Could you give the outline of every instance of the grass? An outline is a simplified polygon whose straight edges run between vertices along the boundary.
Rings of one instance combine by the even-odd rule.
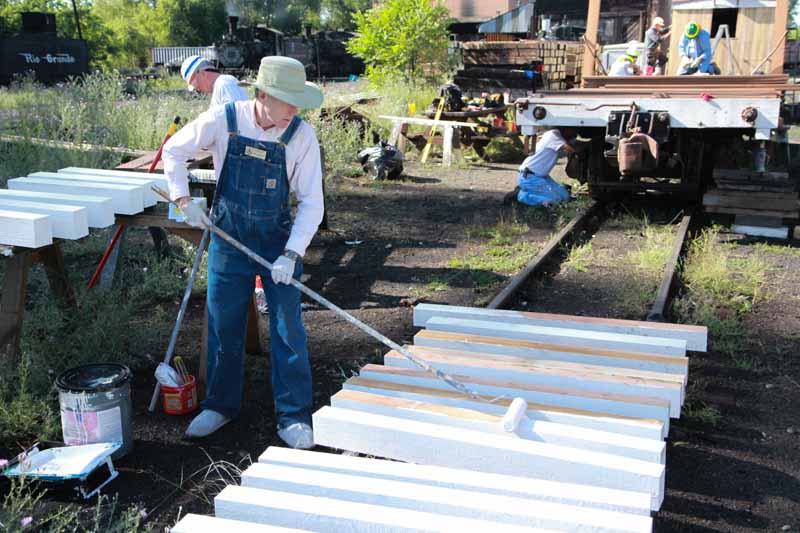
[[[586,272],[588,269],[594,257],[592,243],[590,242],[584,244],[572,246],[564,262],[565,268],[571,269],[580,272]]]
[[[689,422],[704,426],[708,426],[715,427],[719,425],[722,420],[722,413],[716,408],[710,405],[690,403],[688,402],[683,408],[683,415]]]
[[[737,255],[737,245],[719,242],[718,228],[712,228],[703,231],[691,244],[684,266],[683,276],[686,293],[675,302],[675,310],[682,321],[707,325],[714,350],[739,359],[733,362],[740,368],[752,368],[752,364],[739,355],[748,336],[742,319],[758,303],[767,297],[764,291],[766,273],[769,265],[762,253],[752,253],[745,256]]]
[[[441,278],[437,277],[430,280],[423,286],[412,287],[410,290],[410,295],[421,300],[430,298],[435,292],[443,292],[451,288],[452,278]]]

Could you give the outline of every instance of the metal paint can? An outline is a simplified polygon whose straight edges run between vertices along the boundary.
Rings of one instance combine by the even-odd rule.
[[[132,373],[127,366],[114,363],[100,363],[81,366],[65,371],[56,380],[59,396],[61,419],[64,442],[69,445],[79,445],[106,442],[118,442],[123,445],[112,457],[116,459],[129,453],[133,449],[131,383]]]

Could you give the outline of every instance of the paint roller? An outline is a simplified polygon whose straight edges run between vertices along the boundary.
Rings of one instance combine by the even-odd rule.
[[[398,352],[420,368],[432,374],[459,392],[475,400],[490,403],[494,401],[478,394],[448,374],[436,368],[412,354],[407,350],[370,326],[362,322],[294,278],[289,283],[320,304],[390,348]],[[273,265],[211,222],[207,228],[257,263],[271,271]],[[515,398],[503,417],[502,426],[506,432],[514,432],[525,414],[527,407],[525,400],[521,398]],[[171,204],[175,205],[170,198],[166,191],[154,186],[153,190]]]

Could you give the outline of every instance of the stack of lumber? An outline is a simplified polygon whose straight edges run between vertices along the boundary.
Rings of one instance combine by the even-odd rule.
[[[384,356],[384,365],[366,365],[313,418],[316,444],[376,457],[369,458],[270,448],[242,476],[242,487],[228,486],[215,499],[216,518],[188,516],[172,530],[178,533],[219,530],[233,520],[313,531],[652,531],[651,513],[660,509],[664,496],[666,442],[670,420],[679,417],[684,400],[688,367],[687,350],[706,351],[707,330],[703,327],[423,304],[414,309],[414,324],[425,328],[415,336],[411,352],[464,383],[481,398],[463,396],[429,373],[420,371],[394,350]],[[511,401],[519,396],[527,401],[527,412],[515,432],[504,432],[501,421]]]
[[[764,97],[769,96],[780,97],[784,90],[797,90],[798,85],[788,84],[788,75],[778,75],[728,76],[646,76],[628,77],[586,76],[583,80],[584,93],[596,95],[644,94],[661,93],[671,96],[689,96],[704,93],[714,96],[740,97]]]
[[[748,170],[714,169],[714,180],[717,187],[708,191],[703,198],[703,204],[707,212],[740,215],[748,215],[795,220],[800,218],[800,204],[796,190],[797,184],[786,172],[772,172],[758,173]]]
[[[0,189],[0,245],[36,248],[52,244],[54,238],[69,239],[79,239],[87,235],[90,228],[102,228],[114,224],[116,214],[133,215],[164,200],[151,190],[153,185],[166,188],[166,180],[163,175],[76,167],[67,167],[56,172],[36,172],[28,176],[8,180],[8,189]]]
[[[536,64],[542,64],[548,90],[566,89],[579,84],[581,79],[582,45],[578,42],[538,40],[489,42],[485,41],[466,42],[462,44],[464,69],[457,74],[455,83],[461,85],[458,81],[469,82],[461,78],[476,78],[484,80],[488,87],[495,79],[489,76],[481,77],[471,75],[470,71],[477,67],[512,70]]]

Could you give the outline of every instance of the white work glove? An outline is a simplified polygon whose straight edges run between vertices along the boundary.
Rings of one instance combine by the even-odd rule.
[[[282,255],[273,262],[271,273],[272,280],[276,283],[289,284],[293,276],[295,265],[295,260],[285,255]]]
[[[185,218],[185,222],[193,227],[202,228],[209,227],[212,223],[202,208],[191,201],[190,201],[181,206],[180,208]]]

